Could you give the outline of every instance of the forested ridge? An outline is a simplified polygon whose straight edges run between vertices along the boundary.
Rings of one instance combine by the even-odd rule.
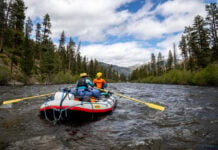
[[[176,49],[176,44],[173,45],[173,50],[169,50],[168,57],[166,60],[164,58],[161,52],[159,52],[157,58],[152,52],[151,57],[151,61],[139,67],[133,71],[131,78],[132,81],[137,82],[163,83],[180,84],[208,85],[218,85],[218,39],[217,35],[218,25],[218,11],[216,3],[212,3],[205,6],[207,14],[206,19],[199,15],[195,17],[192,25],[186,26],[182,35],[180,42],[178,46],[181,51],[181,55],[182,59],[177,58],[178,56]]]
[[[51,19],[49,14],[44,14],[42,22],[34,23],[34,25],[31,19],[25,15],[25,11],[27,8],[23,0],[0,0],[0,84],[6,84],[12,81],[18,81],[27,84],[44,83],[48,84],[53,83],[71,83],[78,79],[81,72],[87,72],[91,78],[95,77],[96,72],[101,71],[106,79],[109,81],[120,81],[125,80],[124,75],[120,74],[112,69],[112,66],[107,67],[100,65],[97,60],[84,57],[80,54],[81,43],[76,44],[71,37],[67,38],[64,31],[61,33],[58,46],[57,47],[51,38],[52,28]]]

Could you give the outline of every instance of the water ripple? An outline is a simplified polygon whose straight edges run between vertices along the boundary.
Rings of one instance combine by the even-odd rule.
[[[59,150],[78,149],[104,149],[108,150],[113,149],[119,150],[138,149],[148,150],[171,149],[214,149],[218,149],[218,114],[218,91],[217,87],[209,87],[170,85],[148,84],[126,83],[118,83],[114,84],[109,84],[109,90],[138,99],[145,102],[149,102],[165,106],[166,110],[164,112],[155,110],[141,104],[120,97],[118,101],[118,105],[113,114],[105,116],[97,120],[73,124],[53,124],[45,120],[41,120],[38,116],[40,106],[43,102],[43,99],[36,99],[17,103],[0,107],[0,149],[16,150],[19,149],[55,149]],[[61,87],[72,87],[75,85],[37,85],[33,86],[4,86],[0,87],[0,101],[5,100],[52,92],[57,90]]]

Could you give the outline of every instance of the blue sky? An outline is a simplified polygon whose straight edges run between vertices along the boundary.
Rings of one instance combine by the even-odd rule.
[[[177,44],[177,53],[180,54],[178,46],[179,41],[185,26],[192,25],[194,17],[198,15],[205,17],[205,3],[217,2],[217,0],[36,0],[24,0],[27,7],[26,16],[36,21],[40,21],[46,13],[50,14],[52,26],[52,38],[56,43],[60,37],[61,32],[64,31],[67,37],[72,37],[77,45],[81,40],[81,55],[107,63],[127,67],[142,64],[148,62],[152,52],[156,55],[161,52],[166,58],[169,50],[173,48],[173,43]]]

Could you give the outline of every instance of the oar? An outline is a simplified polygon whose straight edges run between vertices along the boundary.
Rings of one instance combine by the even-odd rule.
[[[126,96],[119,93],[112,92],[113,94],[118,96],[123,97],[130,100],[143,104],[151,108],[163,111],[165,110],[165,107],[155,104],[147,102],[144,102],[140,100]],[[106,92],[110,92],[107,90],[96,88],[99,89],[101,91]]]
[[[25,100],[27,100],[40,97],[48,96],[54,94],[54,92],[52,93],[45,94],[34,96],[28,97],[16,99],[10,100],[6,100],[1,103],[3,104],[7,104],[19,102]]]

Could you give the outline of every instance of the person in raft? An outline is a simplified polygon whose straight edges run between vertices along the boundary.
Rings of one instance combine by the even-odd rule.
[[[99,72],[96,74],[96,77],[93,81],[93,82],[95,86],[96,87],[100,89],[101,89],[107,88],[107,82],[102,78],[102,74],[103,73]]]
[[[97,99],[99,99],[100,93],[99,91],[93,88],[94,86],[94,85],[88,78],[88,77],[87,73],[82,73],[80,74],[80,78],[76,83],[76,91],[75,96],[81,97],[84,99],[82,100],[87,99],[88,99],[92,98],[93,100],[93,97]]]

